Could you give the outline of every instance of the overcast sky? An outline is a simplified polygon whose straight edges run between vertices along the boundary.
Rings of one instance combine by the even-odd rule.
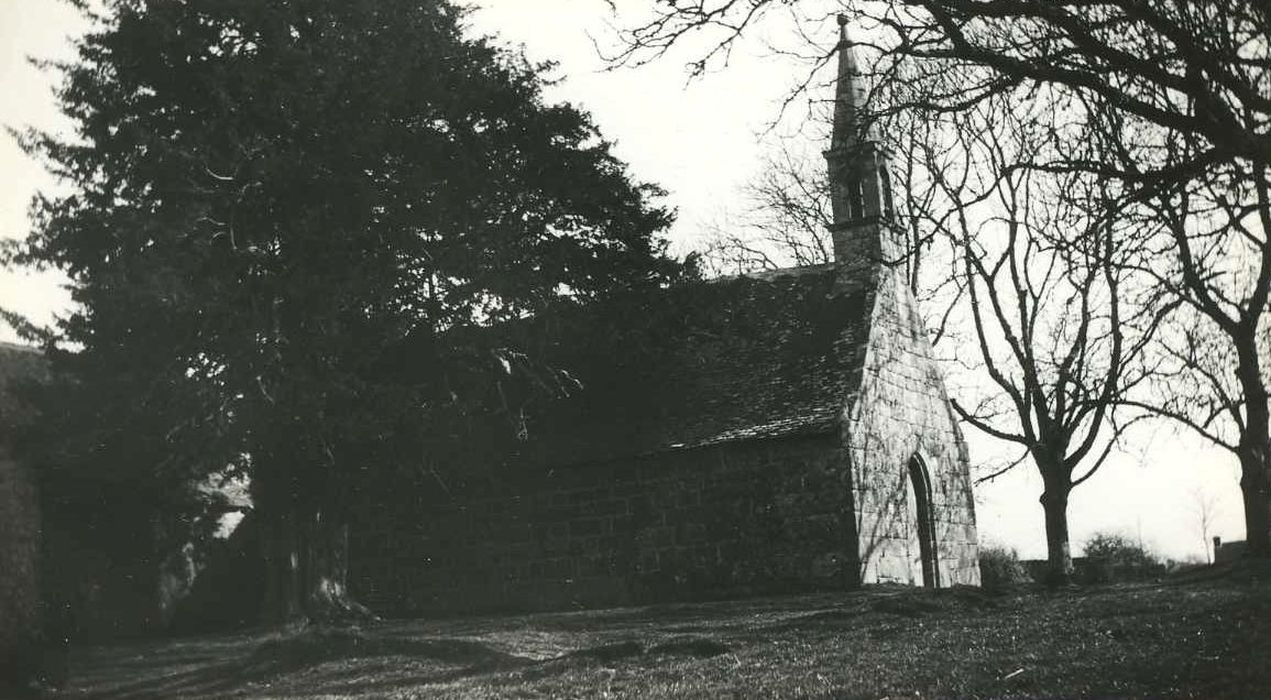
[[[480,32],[498,34],[508,45],[523,45],[530,59],[559,61],[561,82],[548,95],[576,103],[592,113],[603,132],[638,178],[664,186],[680,216],[670,235],[678,251],[690,250],[700,231],[742,205],[739,187],[758,170],[764,149],[761,136],[791,84],[798,76],[791,64],[757,52],[736,54],[728,68],[687,84],[682,60],[671,59],[638,69],[605,72],[593,44],[612,45],[608,4],[601,0],[486,0],[471,20]],[[1098,475],[1072,492],[1070,514],[1074,555],[1094,531],[1114,531],[1139,539],[1169,557],[1201,556],[1202,541],[1196,511],[1196,494],[1205,493],[1219,504],[1213,533],[1228,539],[1244,538],[1237,464],[1232,454],[1204,446],[1197,438],[1162,428],[1140,432],[1133,454],[1116,455]],[[85,27],[72,10],[57,0],[0,0],[0,125],[63,128],[51,98],[52,78],[26,64],[25,56],[67,57],[66,41]],[[1039,496],[1042,484],[1029,463],[1000,479],[976,489],[981,540],[1016,547],[1025,558],[1044,558],[1045,544]],[[5,136],[0,137],[0,237],[22,237],[28,229],[26,210],[33,193],[56,185]],[[21,274],[0,271],[0,305],[46,323],[69,302],[56,274]],[[999,457],[999,448],[967,427],[973,465]],[[0,327],[0,340],[14,340],[12,330]]]

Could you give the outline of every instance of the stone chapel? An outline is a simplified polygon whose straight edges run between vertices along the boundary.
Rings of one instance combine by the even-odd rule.
[[[842,20],[832,140],[825,154],[832,186],[834,262],[673,287],[642,311],[662,342],[654,354],[626,348],[557,348],[563,355],[590,355],[581,390],[544,412],[502,468],[481,479],[373,500],[354,515],[350,531],[349,581],[353,594],[373,609],[388,615],[587,607],[805,591],[830,591],[881,582],[940,587],[979,582],[976,523],[966,447],[905,276],[893,216],[887,152],[858,127],[865,92]]]

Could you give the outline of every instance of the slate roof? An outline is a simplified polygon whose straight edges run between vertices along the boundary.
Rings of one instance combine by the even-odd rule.
[[[529,436],[519,451],[532,460],[560,464],[749,440],[822,433],[835,429],[849,393],[856,389],[868,328],[870,305],[864,294],[834,294],[836,271],[831,264],[695,283],[669,290],[637,312],[646,315],[636,320],[647,329],[642,338],[625,338],[610,346],[577,348],[562,340],[553,350],[557,364],[577,368],[583,389],[570,398],[557,400],[530,417]]]

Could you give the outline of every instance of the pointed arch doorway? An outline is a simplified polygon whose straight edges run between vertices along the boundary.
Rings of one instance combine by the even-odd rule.
[[[915,454],[908,462],[908,473],[914,505],[921,572],[924,588],[939,588],[939,569],[937,563],[937,551],[935,539],[935,524],[931,496],[932,492],[929,473],[924,462]]]

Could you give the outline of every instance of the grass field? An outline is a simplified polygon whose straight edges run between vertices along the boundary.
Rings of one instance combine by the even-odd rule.
[[[1154,583],[1052,591],[1029,589],[991,596],[975,588],[933,592],[888,586],[840,594],[489,618],[384,622],[356,630],[315,630],[289,635],[258,633],[95,648],[75,652],[70,685],[59,697],[76,698],[606,698],[1013,698],[1271,698],[1271,578],[1240,568],[1234,572],[1176,578]]]

